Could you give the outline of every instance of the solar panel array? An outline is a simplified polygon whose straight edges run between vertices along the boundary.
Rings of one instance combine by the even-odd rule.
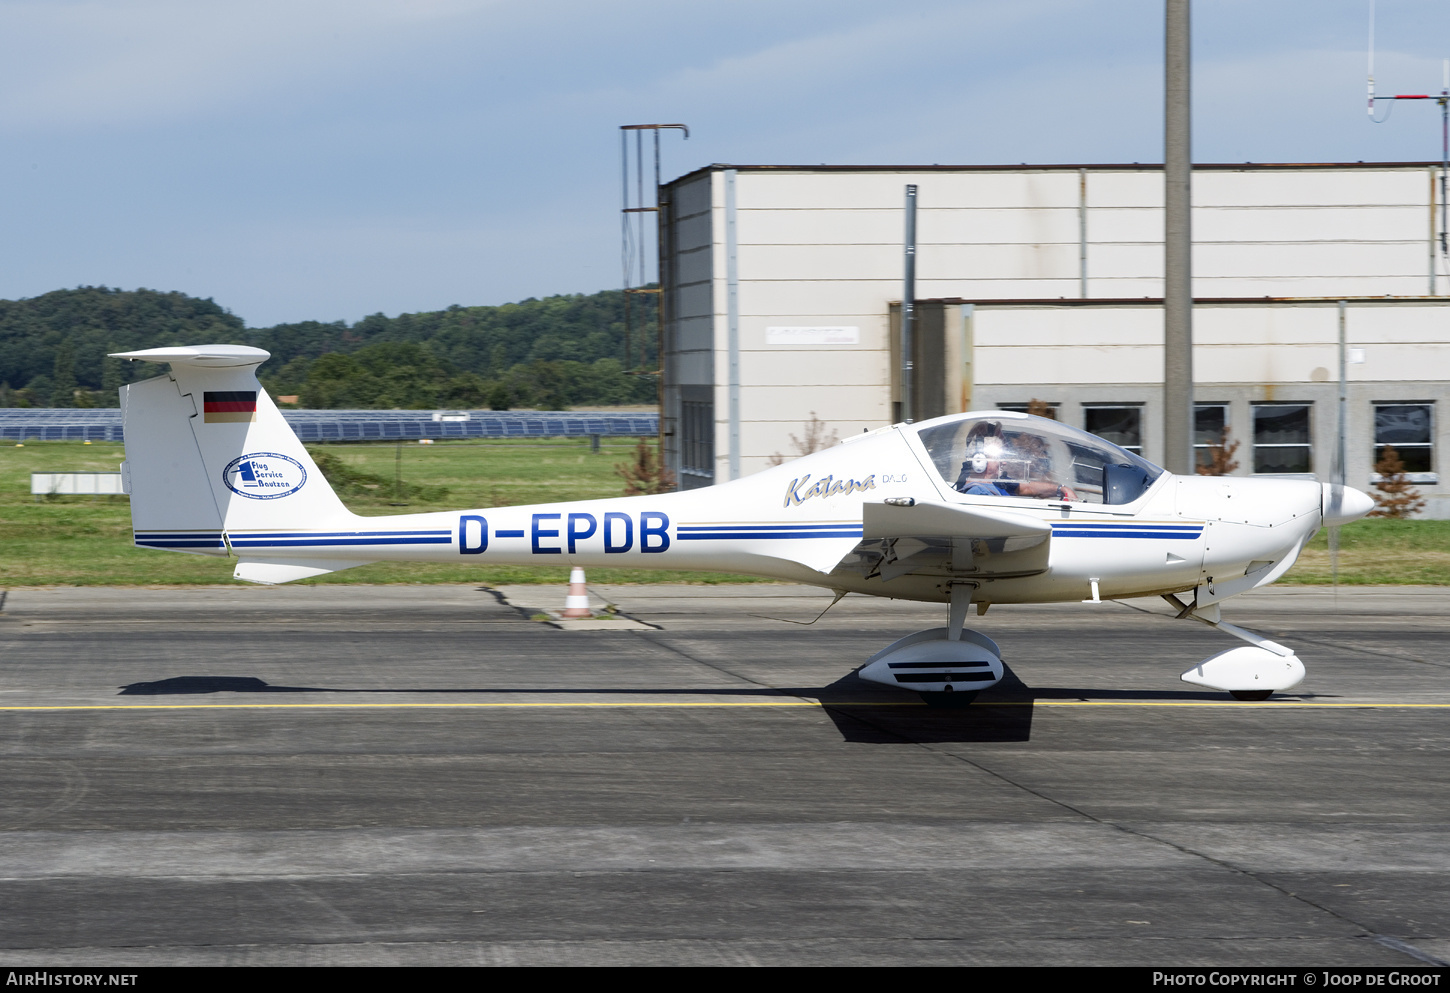
[[[283,412],[284,417],[303,442],[436,439],[619,436],[639,437],[654,436],[658,430],[658,418],[655,412],[497,411],[300,410]],[[0,440],[19,442],[27,440],[80,440],[124,442],[121,412],[118,408],[60,409],[31,408],[0,408]]]

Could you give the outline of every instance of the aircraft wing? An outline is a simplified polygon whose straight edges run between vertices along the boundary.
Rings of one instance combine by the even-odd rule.
[[[978,506],[966,506],[927,501],[918,501],[909,507],[883,503],[867,503],[863,505],[863,538],[874,539],[909,537],[958,537],[980,539],[1023,537],[1048,537],[1052,531],[1049,523],[1018,511]]]

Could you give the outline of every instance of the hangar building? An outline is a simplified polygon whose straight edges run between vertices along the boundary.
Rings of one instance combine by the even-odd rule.
[[[901,419],[894,345],[902,287],[905,185],[918,185],[916,419],[955,411],[1046,403],[1057,417],[1161,461],[1163,194],[1162,166],[736,166],[716,164],[682,176],[660,189],[660,266],[665,318],[665,457],[684,489],[729,480],[800,453],[798,443],[861,432]],[[1447,437],[1437,413],[1450,398],[1450,274],[1439,251],[1438,165],[1423,163],[1195,165],[1194,183],[1195,401],[1200,452],[1225,429],[1238,446],[1238,473],[1311,473],[1328,480],[1337,434],[1339,323],[1342,308],[1349,346],[1348,482],[1368,488],[1377,451],[1392,443],[1428,502],[1426,516],[1450,517],[1450,488],[1437,479]]]

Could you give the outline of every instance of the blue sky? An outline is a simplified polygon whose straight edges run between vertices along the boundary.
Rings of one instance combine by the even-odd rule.
[[[618,124],[688,122],[691,140],[665,136],[667,178],[709,163],[972,163],[1161,161],[1162,0],[896,0],[734,0],[728,3],[447,0],[0,0],[0,298],[18,298],[85,283],[176,290],[216,299],[255,326],[490,303],[618,286]],[[1402,105],[1386,124],[1370,125],[1364,110],[1368,0],[1198,0],[1195,6],[1195,158],[1199,161],[1421,160],[1439,157],[1439,127],[1434,105]],[[1439,90],[1442,58],[1450,55],[1450,0],[1379,0],[1377,73],[1381,93]]]

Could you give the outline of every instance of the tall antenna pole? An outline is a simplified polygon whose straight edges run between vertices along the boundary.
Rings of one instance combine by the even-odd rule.
[[[1193,474],[1193,412],[1191,238],[1190,0],[1166,0],[1165,65],[1165,280],[1164,297],[1165,351],[1164,380],[1164,466],[1173,473]]]
[[[901,390],[902,418],[905,423],[911,423],[914,419],[912,386],[914,375],[913,347],[915,316],[914,312],[916,256],[916,227],[917,185],[907,184],[905,191],[904,281],[901,311]]]
[[[1442,61],[1442,90],[1438,96],[1427,94],[1400,94],[1376,98],[1374,81],[1375,13],[1375,0],[1369,1],[1368,52],[1368,111],[1372,123],[1384,123],[1374,117],[1376,101],[1387,101],[1392,105],[1399,100],[1433,100],[1440,106],[1442,118],[1442,156],[1439,183],[1440,217],[1438,238],[1434,237],[1435,187],[1433,180],[1430,190],[1431,207],[1430,272],[1430,295],[1436,294],[1437,263],[1434,257],[1436,240],[1439,244],[1441,264],[1450,263],[1450,211],[1446,201],[1447,178],[1450,174],[1450,58]]]
[[[631,250],[631,218],[630,213],[628,132],[621,129],[622,223],[622,253],[621,258],[623,274],[623,301],[625,336],[625,372],[632,370],[631,355],[630,314],[632,261]]]
[[[665,403],[665,340],[666,292],[665,227],[668,222],[660,181],[660,129],[679,129],[688,140],[688,126],[681,124],[621,125],[621,157],[623,193],[622,225],[624,288],[623,306],[626,374],[655,375],[659,418],[658,453],[663,462],[667,430]],[[631,360],[632,316],[631,297],[641,294],[654,294],[656,299],[656,369],[634,370]],[[656,217],[657,285],[653,288],[647,287],[647,264],[645,256],[645,213],[654,213]],[[653,131],[655,193],[653,206],[646,206],[644,200],[643,133],[646,129]],[[631,131],[635,132],[635,206],[630,206],[630,162],[628,136]],[[632,249],[638,253],[639,286],[631,286],[633,263]],[[631,214],[639,214],[637,240],[632,238]],[[640,351],[642,361],[648,352],[642,340]]]
[[[1441,219],[1440,232],[1440,246],[1442,258],[1450,257],[1450,245],[1447,245],[1447,222],[1446,203],[1447,173],[1450,173],[1450,59],[1445,59],[1442,65],[1442,91],[1438,101],[1442,114],[1442,166],[1440,176]]]
[[[638,287],[643,287],[647,284],[646,269],[645,244],[645,220],[642,209],[637,215],[638,225],[638,238],[636,244],[636,249],[638,254],[639,276]],[[636,203],[639,208],[644,208],[643,184],[642,130],[636,130],[636,174],[637,184]]]
[[[1369,116],[1373,121],[1375,110],[1374,53],[1375,0],[1369,1],[1368,52],[1368,69],[1367,73],[1368,99],[1367,111]]]

